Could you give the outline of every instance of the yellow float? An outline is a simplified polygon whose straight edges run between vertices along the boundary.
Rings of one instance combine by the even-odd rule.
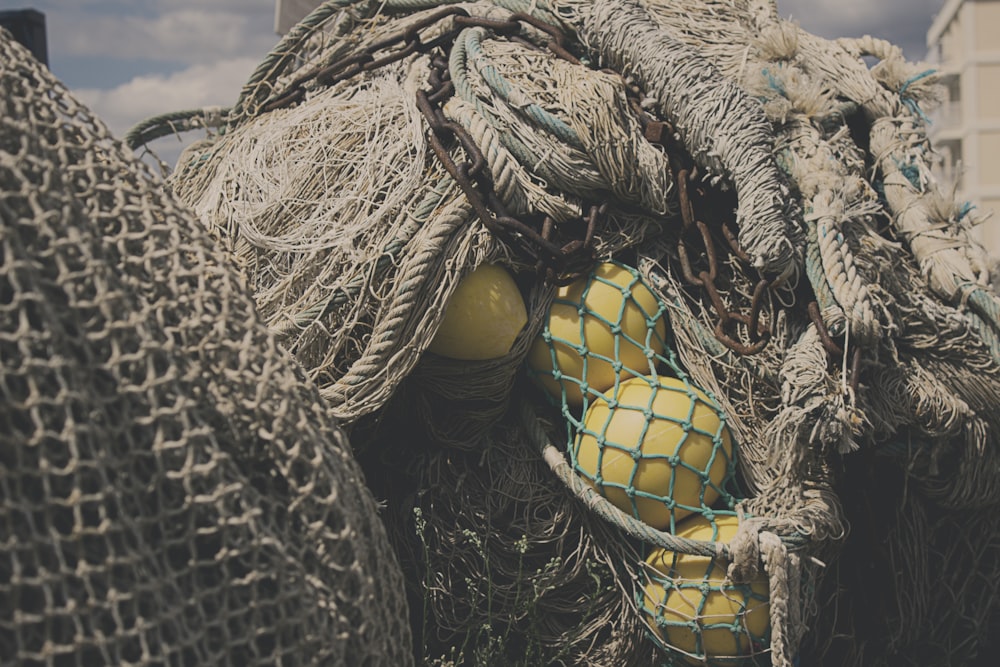
[[[442,322],[428,349],[435,354],[459,360],[485,360],[504,356],[509,353],[515,340],[527,322],[527,313],[524,301],[513,278],[505,268],[496,264],[483,264],[462,279],[448,303]]]
[[[646,560],[647,583],[643,592],[643,607],[650,627],[668,645],[680,651],[687,663],[694,665],[733,665],[735,661],[763,650],[769,627],[769,588],[767,578],[763,574],[747,584],[735,584],[726,580],[727,563],[706,557],[679,553],[656,548]],[[688,539],[729,543],[737,532],[738,520],[735,516],[715,516],[714,523],[699,514],[686,519],[678,525],[676,535]]]
[[[637,377],[621,382],[612,397],[596,399],[584,416],[584,429],[577,439],[574,450],[576,467],[593,486],[618,508],[657,529],[670,530],[672,519],[676,521],[702,508],[711,506],[719,497],[718,489],[725,480],[733,454],[730,434],[721,420],[716,405],[704,392],[676,378],[660,377],[655,378]]]
[[[628,268],[613,261],[599,264],[591,275],[559,289],[549,314],[546,330],[534,342],[526,361],[542,387],[559,400],[565,390],[566,402],[577,408],[583,404],[582,382],[590,391],[603,392],[611,388],[617,379],[650,374],[657,361],[646,354],[663,354],[666,323],[655,294]],[[588,391],[588,399],[595,395]]]

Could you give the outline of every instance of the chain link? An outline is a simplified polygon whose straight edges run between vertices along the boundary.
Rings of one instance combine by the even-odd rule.
[[[548,282],[559,285],[567,284],[589,273],[595,263],[594,238],[607,214],[607,203],[591,204],[583,218],[559,222],[547,216],[533,215],[518,217],[512,215],[498,196],[484,155],[466,129],[444,116],[442,104],[455,93],[444,49],[454,42],[460,31],[469,27],[482,27],[535,48],[540,48],[520,35],[525,24],[549,36],[546,47],[559,57],[579,65],[578,60],[567,50],[565,34],[558,28],[523,13],[513,13],[507,21],[472,16],[462,7],[447,7],[424,18],[400,32],[373,43],[361,51],[295,78],[287,88],[264,103],[260,109],[267,112],[301,103],[310,88],[326,87],[401,60],[416,53],[431,53],[427,90],[417,90],[417,106],[430,127],[429,142],[434,154],[458,185],[487,229],[505,241],[520,248],[534,262],[537,272]],[[446,20],[451,20],[452,25],[433,38],[425,39],[425,32]],[[457,143],[465,157],[463,161],[451,156]]]
[[[817,301],[813,300],[807,304],[807,310],[810,320],[815,326],[823,346],[831,360],[843,359],[845,350],[834,341],[822,317],[819,306]],[[862,357],[862,350],[861,346],[855,346],[853,350],[850,365],[849,382],[853,395],[857,395],[860,382],[860,372]]]
[[[720,293],[719,286],[719,268],[720,254],[711,229],[706,222],[697,217],[690,190],[693,177],[691,169],[684,161],[685,153],[675,140],[673,130],[668,123],[654,119],[642,109],[640,102],[641,92],[633,87],[630,91],[630,100],[648,141],[663,146],[670,162],[674,182],[677,189],[682,225],[677,245],[677,255],[683,278],[689,284],[703,291],[717,317],[713,332],[716,338],[728,348],[740,355],[751,355],[763,352],[771,338],[771,331],[761,316],[772,283],[758,276],[752,295],[749,312],[730,311]],[[751,259],[738,243],[737,235],[728,220],[719,225],[719,231],[734,256],[749,271],[753,271]],[[700,258],[707,269],[695,270],[695,264]],[[739,340],[739,328],[744,329],[746,340]]]
[[[401,31],[369,45],[359,52],[343,58],[325,66],[309,71],[293,80],[283,91],[266,101],[260,108],[263,113],[291,106],[302,101],[307,93],[307,84],[312,83],[317,87],[330,86],[364,72],[372,71],[403,59],[415,53],[426,53],[453,40],[459,29],[454,27],[426,43],[421,38],[421,32],[449,18],[456,20],[469,17],[468,11],[461,7],[451,5],[427,16]],[[377,57],[378,53],[401,44],[399,48]]]
[[[525,24],[549,36],[546,47],[556,55],[576,64],[580,63],[567,48],[565,34],[556,27],[524,13],[514,13],[506,21],[471,16],[463,7],[450,6],[433,13],[401,31],[369,45],[363,50],[294,79],[286,89],[263,104],[264,113],[302,102],[309,88],[324,87],[385,66],[417,53],[431,53],[427,90],[417,91],[417,105],[430,127],[429,142],[436,157],[459,186],[478,217],[491,232],[525,252],[546,282],[564,285],[588,273],[596,261],[593,240],[608,211],[607,203],[591,204],[583,218],[561,222],[536,214],[518,217],[511,214],[496,193],[485,156],[467,130],[445,116],[441,105],[454,94],[445,51],[463,28],[478,26],[535,48],[540,48],[521,34]],[[729,310],[719,290],[719,254],[712,228],[697,216],[690,189],[693,180],[691,166],[684,164],[686,153],[676,144],[671,126],[650,116],[639,106],[640,91],[632,86],[630,100],[648,141],[664,146],[678,191],[682,226],[676,250],[684,281],[702,290],[717,317],[714,333],[719,342],[740,355],[754,355],[764,350],[773,335],[761,315],[772,284],[760,277],[754,288],[748,313]],[[741,247],[731,221],[726,220],[716,230],[733,256],[752,272],[752,260]],[[843,354],[824,327],[815,304],[810,304],[809,313],[818,326],[823,344],[831,356]],[[428,40],[426,32],[448,19],[452,25]],[[451,153],[459,147],[465,159],[455,159]]]

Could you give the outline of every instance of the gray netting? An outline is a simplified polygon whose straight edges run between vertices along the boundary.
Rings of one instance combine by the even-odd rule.
[[[231,108],[173,114],[142,125],[129,137],[136,144],[173,129],[216,128],[185,151],[168,182],[240,264],[265,322],[316,383],[332,414],[344,420],[374,493],[386,501],[385,521],[406,576],[416,659],[435,664],[679,664],[683,654],[707,654],[717,631],[730,640],[720,655],[750,652],[758,664],[923,664],[966,664],[985,651],[998,611],[1000,303],[989,289],[985,252],[969,238],[975,219],[934,176],[923,108],[935,98],[934,74],[875,38],[824,41],[779,18],[770,0],[508,0],[454,4],[433,0],[330,1],[306,18],[263,61]],[[562,306],[556,291],[609,259],[630,267],[657,299],[644,335],[625,339],[646,361],[626,362],[622,344],[591,359],[681,379],[688,405],[711,405],[719,424],[703,430],[714,457],[693,467],[699,492],[688,517],[674,516],[671,493],[636,494],[634,478],[619,484],[629,504],[616,507],[601,474],[583,471],[575,442],[608,435],[586,424],[583,401],[612,403],[626,376],[593,391],[586,371],[564,379],[547,319]],[[526,302],[530,321],[506,356],[470,363],[427,352],[460,280],[485,262],[509,268]],[[687,594],[700,575],[700,588],[743,599],[730,620],[711,621],[709,595],[678,614],[667,590]],[[557,403],[527,362],[538,335],[547,344]],[[666,525],[646,524],[636,496],[672,509]],[[712,523],[708,537],[686,538],[690,520]],[[734,479],[712,480],[713,461],[725,459]],[[685,420],[646,406],[679,426],[690,436]],[[620,442],[617,450],[642,459],[645,452]],[[716,524],[739,517],[731,537]],[[664,593],[647,597],[644,586],[657,581]],[[707,481],[718,486],[719,500],[706,497]],[[693,578],[677,562],[701,568]],[[755,626],[765,608],[769,627]]]
[[[6,32],[0,30],[0,665],[403,665],[413,663],[401,572],[344,433],[330,419],[313,385],[263,326],[244,284],[201,225],[59,82]]]

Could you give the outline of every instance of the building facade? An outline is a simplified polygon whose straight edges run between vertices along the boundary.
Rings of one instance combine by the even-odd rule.
[[[991,216],[980,228],[981,240],[993,256],[1000,256],[1000,0],[947,0],[933,22],[927,34],[928,59],[937,64],[947,93],[942,106],[932,117],[930,135],[933,145],[942,158],[938,174],[944,182],[957,185],[958,198],[975,206],[978,217]]]

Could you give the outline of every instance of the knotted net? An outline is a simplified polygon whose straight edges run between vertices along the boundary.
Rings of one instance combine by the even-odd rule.
[[[757,664],[921,662],[962,665],[983,654],[997,615],[999,302],[987,285],[986,254],[970,237],[974,218],[934,176],[923,108],[935,97],[934,76],[879,39],[823,41],[780,19],[768,0],[638,0],[448,3],[408,0],[381,3],[340,0],[324,4],[281,40],[227,110],[197,110],[149,121],[130,135],[134,144],[175,129],[215,126],[184,152],[168,183],[234,255],[275,338],[307,369],[333,414],[345,422],[375,495],[386,500],[385,520],[406,576],[417,659],[431,664],[642,664],[706,660],[709,630],[738,639],[766,596],[767,625],[745,648]],[[620,487],[630,504],[617,507],[603,474],[585,475],[574,443],[589,430],[596,441],[607,435],[565,405],[569,386],[598,403],[608,390],[591,391],[584,375],[565,383],[553,402],[524,365],[559,301],[558,285],[589,277],[596,263],[612,260],[631,268],[652,293],[668,326],[661,351],[632,335],[653,368],[631,367],[632,373],[682,377],[688,399],[702,391],[723,425],[705,432],[718,455],[728,433],[735,451],[713,501],[703,495],[713,464],[691,470],[702,481],[692,515],[711,524],[707,537],[687,538],[666,494],[637,495],[634,478]],[[488,261],[510,269],[528,306],[529,321],[507,356],[463,363],[425,352],[462,277]],[[680,560],[700,566],[701,588],[718,572],[745,597],[732,622],[705,622],[706,598],[678,621],[667,598],[648,601],[646,583],[683,591]],[[658,502],[672,517],[660,528],[644,521],[636,497]],[[691,629],[693,645],[671,636],[670,627]],[[669,552],[662,570],[649,564],[659,547]],[[720,528],[727,513],[738,522],[731,538]]]
[[[227,257],[185,207],[109,131],[5,31],[0,35],[0,665],[398,665],[413,664],[400,568],[343,431],[329,418],[314,386],[261,322],[252,299]]]

